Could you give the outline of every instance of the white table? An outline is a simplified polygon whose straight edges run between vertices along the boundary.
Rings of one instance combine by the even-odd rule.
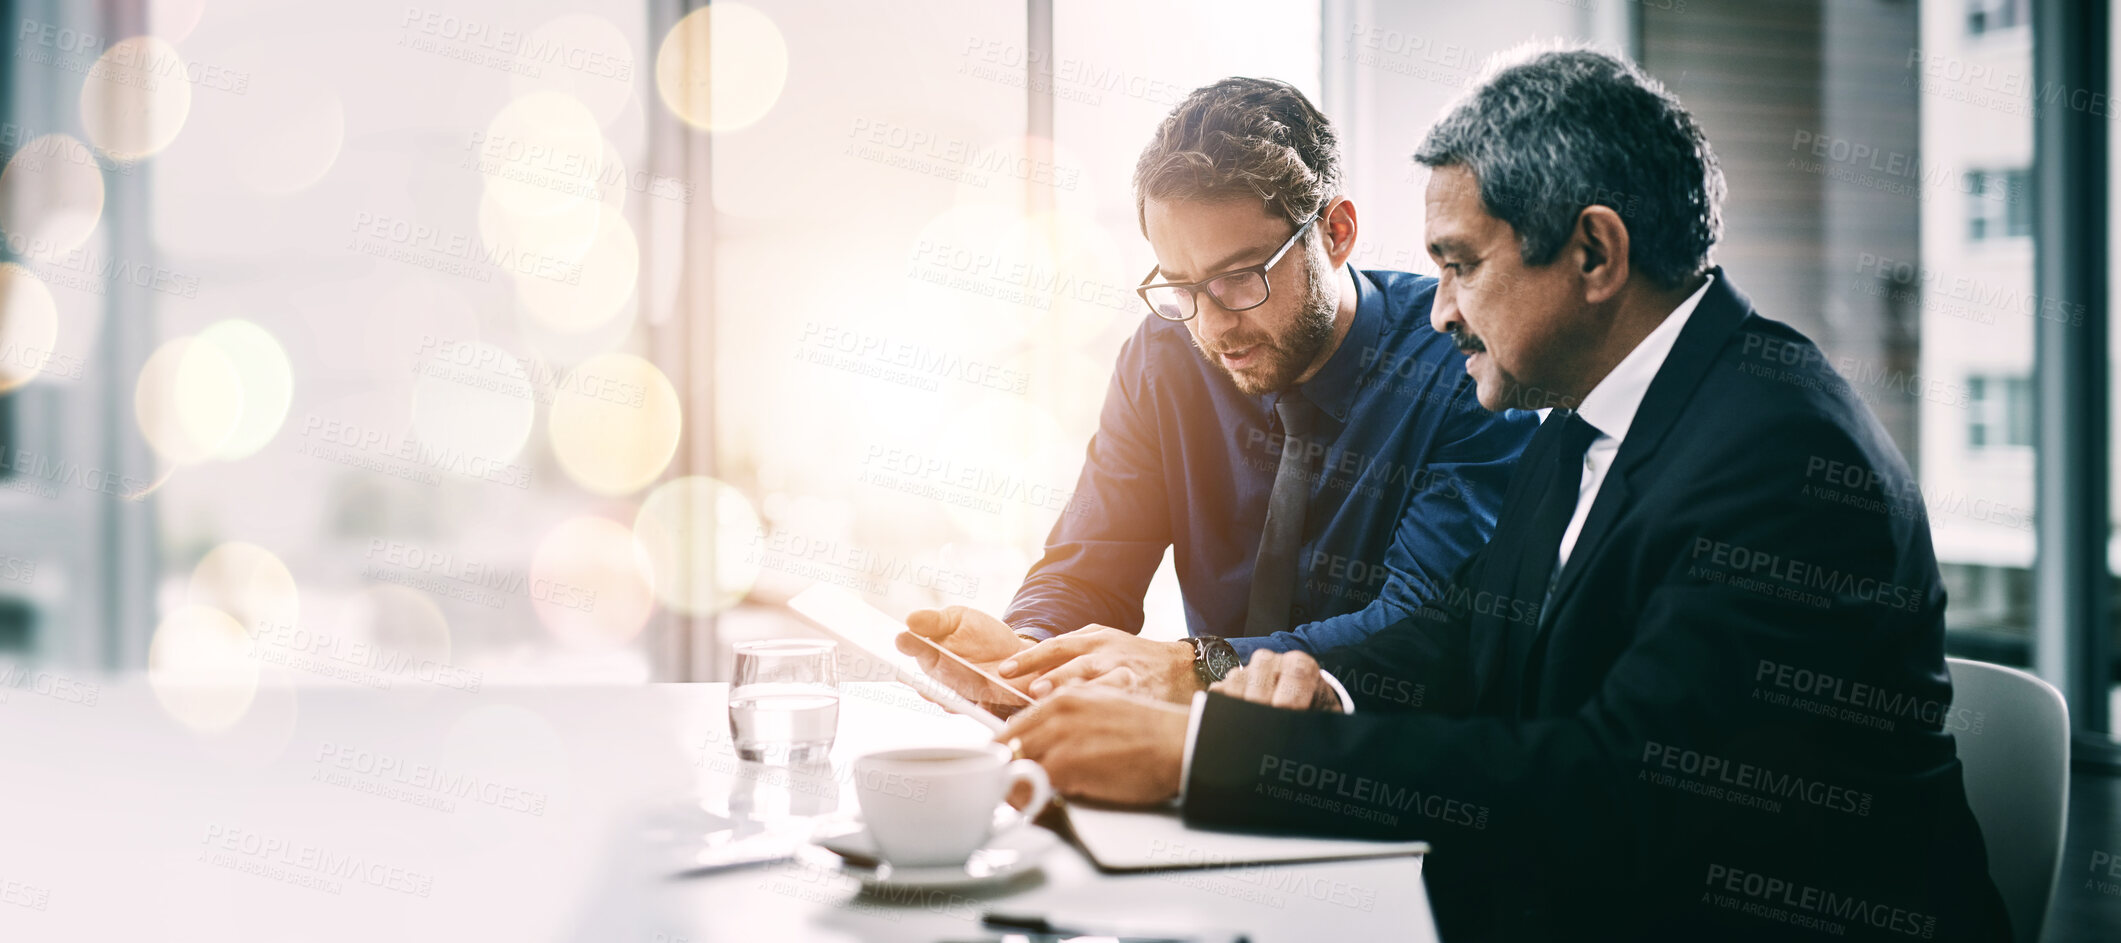
[[[762,821],[850,814],[855,797],[828,778],[793,789],[781,770],[736,763],[729,751],[723,685],[487,688],[473,693],[401,679],[392,689],[265,687],[231,730],[207,736],[178,725],[139,678],[5,689],[0,716],[0,940],[178,939],[243,940],[925,941],[983,939],[977,919],[989,907],[1065,919],[1121,920],[1159,927],[1222,926],[1247,931],[1253,940],[1434,939],[1418,858],[1116,876],[1100,874],[1070,846],[1047,856],[1041,873],[994,891],[876,897],[834,871],[798,862],[673,881],[647,834],[732,808]],[[833,763],[843,769],[857,754],[904,745],[977,742],[987,737],[975,723],[944,715],[898,685],[847,684]]]

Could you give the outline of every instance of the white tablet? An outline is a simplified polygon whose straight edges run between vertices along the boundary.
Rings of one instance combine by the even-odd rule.
[[[787,607],[809,623],[893,669],[894,677],[951,711],[964,714],[998,732],[1004,726],[1003,721],[987,709],[922,671],[919,660],[896,649],[896,638],[907,631],[903,623],[882,612],[843,588],[816,582],[788,601]],[[1033,699],[991,672],[978,667],[953,652],[915,635],[933,650],[991,681],[994,685],[1029,704]]]

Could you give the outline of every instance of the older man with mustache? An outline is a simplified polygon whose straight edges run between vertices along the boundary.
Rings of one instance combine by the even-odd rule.
[[[1188,708],[1095,689],[1066,689],[1013,719],[1007,732],[1067,793],[1129,803],[1181,798],[1186,821],[1200,826],[1427,839],[1434,848],[1423,873],[1447,940],[2010,939],[1946,722],[1952,693],[1942,654],[1944,592],[1921,506],[1852,506],[1815,474],[1822,466],[1870,469],[1879,481],[1912,481],[1904,460],[1860,399],[1805,336],[1761,315],[1708,256],[1720,230],[1721,171],[1698,126],[1676,98],[1624,59],[1565,48],[1502,64],[1434,127],[1415,159],[1433,170],[1426,194],[1428,249],[1443,273],[1431,320],[1465,349],[1482,405],[1550,408],[1511,485],[1494,535],[1428,607],[1360,642],[1318,654],[1261,652]],[[1352,697],[1314,710],[1329,676]],[[1833,695],[1795,685],[1791,677],[1834,679]]]

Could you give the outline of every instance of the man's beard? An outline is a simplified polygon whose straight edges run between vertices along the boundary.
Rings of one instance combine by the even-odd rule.
[[[1307,285],[1294,322],[1282,337],[1243,338],[1244,343],[1224,343],[1225,349],[1240,349],[1257,344],[1263,345],[1261,366],[1240,375],[1223,366],[1218,354],[1195,344],[1196,350],[1206,361],[1223,372],[1243,395],[1254,396],[1285,390],[1295,385],[1296,380],[1317,358],[1333,335],[1338,304],[1328,284],[1334,273],[1321,256],[1305,252]]]

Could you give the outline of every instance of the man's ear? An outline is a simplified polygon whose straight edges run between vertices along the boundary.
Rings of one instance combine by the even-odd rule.
[[[1572,239],[1575,258],[1580,260],[1586,302],[1594,305],[1603,303],[1618,295],[1627,282],[1630,272],[1629,260],[1630,236],[1625,224],[1613,208],[1593,204],[1580,212]]]
[[[1358,227],[1357,212],[1351,200],[1340,198],[1329,204],[1317,224],[1323,235],[1323,242],[1332,268],[1337,269],[1346,264],[1354,250]]]

